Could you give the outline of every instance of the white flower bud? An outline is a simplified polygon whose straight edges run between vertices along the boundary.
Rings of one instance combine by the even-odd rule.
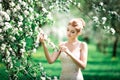
[[[2,29],[0,29],[0,34],[2,31]]]
[[[106,24],[105,23],[107,19],[106,17],[102,17],[102,22],[103,20],[102,24]]]
[[[102,2],[99,3],[102,7],[104,3]]]
[[[80,3],[79,4],[78,2],[77,7],[80,8]]]
[[[114,36],[115,32],[114,28],[110,28],[110,30]]]
[[[25,10],[24,13],[26,16],[29,15],[29,11]]]
[[[46,80],[46,78],[41,76],[41,78],[40,76],[41,80]]]

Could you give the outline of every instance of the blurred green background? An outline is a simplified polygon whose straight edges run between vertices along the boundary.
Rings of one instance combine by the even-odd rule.
[[[79,38],[80,41],[84,41],[87,42],[88,46],[88,61],[87,66],[85,70],[82,70],[83,74],[85,80],[120,80],[120,36],[120,25],[119,27],[120,21],[120,15],[119,17],[120,11],[120,0],[74,0],[78,3],[77,5],[71,2],[70,9],[68,12],[57,12],[55,11],[51,12],[53,18],[55,22],[51,25],[46,25],[41,27],[51,40],[53,42],[54,42],[57,46],[59,42],[67,40],[66,39],[66,26],[69,20],[76,17],[81,17],[85,20],[86,24],[86,26],[84,30],[83,29],[83,33]],[[52,77],[56,76],[59,77],[61,72],[61,66],[59,58],[54,64],[48,64],[48,63],[44,55],[43,49],[42,46],[40,46],[35,53],[32,54],[32,58],[34,63],[37,63],[41,62],[47,75]],[[7,80],[6,75],[8,75],[5,71],[6,69],[3,63],[1,61],[0,64],[0,80]],[[54,51],[48,46],[50,53],[51,53]],[[24,79],[28,80],[24,77],[21,79],[25,80]],[[107,19],[107,20],[104,19],[108,18]],[[115,29],[115,33],[114,31]]]

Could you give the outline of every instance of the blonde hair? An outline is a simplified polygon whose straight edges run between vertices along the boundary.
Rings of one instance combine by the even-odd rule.
[[[75,27],[75,28],[79,33],[81,28],[82,30],[85,26],[85,21],[81,18],[77,18],[70,20],[68,24],[69,27],[69,25]]]

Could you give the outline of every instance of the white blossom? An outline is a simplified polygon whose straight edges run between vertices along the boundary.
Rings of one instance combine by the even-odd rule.
[[[10,2],[10,4],[13,8],[15,5],[15,4],[12,0],[12,2]]]
[[[37,17],[39,17],[39,14],[37,13],[34,15]]]
[[[0,22],[0,26],[4,26],[4,22]]]
[[[115,29],[114,28],[110,28],[110,30],[114,36],[115,33]]]
[[[45,10],[47,9],[43,7],[42,10],[46,13],[49,11]]]
[[[33,20],[34,18],[33,14],[32,16],[31,14],[30,19]]]
[[[40,69],[42,72],[44,69],[44,67],[41,66]]]
[[[11,13],[11,11],[9,9],[6,11],[9,16]]]
[[[9,47],[9,51],[13,51],[11,47]]]
[[[26,43],[25,41],[24,41],[22,41],[22,44],[25,49]]]
[[[2,29],[0,29],[0,34],[2,31]]]
[[[56,77],[55,75],[53,80],[58,80],[57,75]]]
[[[3,22],[2,16],[0,16],[0,22]]]
[[[34,54],[35,52],[36,54],[36,48],[35,48],[32,50]]]
[[[18,22],[18,26],[20,26],[24,24],[22,22]]]
[[[4,17],[5,19],[5,20],[9,21],[10,19],[9,15],[5,12],[4,11],[0,11],[0,15]]]
[[[3,29],[3,31],[5,31],[9,29],[10,28],[12,28],[11,24],[7,22],[4,23],[5,25]]]
[[[111,11],[111,14],[113,14],[117,15],[117,12],[115,11]]]
[[[102,17],[102,22],[103,20],[102,24],[106,24],[105,23],[107,19],[106,17]]]
[[[25,3],[27,2],[22,1],[21,0],[21,4],[24,6],[28,5]]]
[[[25,10],[24,13],[26,16],[29,15],[29,11]]]
[[[23,31],[21,27],[20,26],[19,31]]]
[[[19,4],[17,4],[16,9],[19,10],[21,9]]]
[[[34,11],[32,7],[29,7],[29,11],[32,12]]]
[[[17,34],[18,32],[18,28],[13,28],[12,32],[13,34]]]
[[[0,0],[1,3],[3,0]]]
[[[16,8],[12,8],[13,13],[17,12],[17,9]]]
[[[48,19],[53,20],[53,16],[52,18],[50,11],[47,16]]]
[[[2,10],[2,4],[0,2],[0,10]]]
[[[10,62],[11,61],[11,57],[8,57],[7,62]]]
[[[19,20],[22,21],[23,21],[23,17],[20,15],[18,15]]]
[[[4,40],[4,38],[1,34],[0,36],[0,40]]]
[[[10,28],[12,28],[11,24],[9,22],[5,22],[5,26],[4,29],[5,31]]]
[[[33,32],[29,32],[28,35],[32,36]]]
[[[23,53],[25,52],[25,49],[21,48],[23,49],[20,49],[20,52]]]
[[[20,3],[22,3],[22,0],[19,0]]]
[[[104,3],[102,2],[99,3],[102,7]]]
[[[1,50],[5,50],[6,46],[7,45],[3,43],[1,46]]]
[[[6,51],[6,57],[9,57],[10,55],[10,53],[7,49]]]
[[[46,80],[46,78],[41,76],[41,78],[40,76],[41,80]]]
[[[15,41],[17,39],[15,37],[10,35],[9,38],[12,40],[10,41]]]
[[[13,68],[13,64],[12,61],[9,65],[10,68]]]
[[[93,17],[93,21],[98,22],[98,18],[99,17],[95,16]]]
[[[80,8],[80,3],[77,4],[78,8]]]

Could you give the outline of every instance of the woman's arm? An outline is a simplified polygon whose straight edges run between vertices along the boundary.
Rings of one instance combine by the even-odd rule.
[[[41,34],[40,37],[40,39],[39,39],[43,47],[45,55],[47,59],[48,63],[52,64],[50,63],[52,63],[57,59],[61,52],[61,50],[57,51],[59,52],[54,52],[54,53],[50,55],[47,48],[45,43],[44,34]]]
[[[60,49],[58,52],[54,52],[54,53],[50,55],[47,48],[45,43],[43,41],[42,44],[46,58],[47,58],[48,63],[53,64],[51,63],[55,62],[56,58],[57,59],[61,52]]]
[[[88,48],[86,43],[84,42],[82,42],[81,45],[80,58],[77,58],[73,55],[72,54],[69,50],[64,48],[65,53],[67,53],[71,58],[80,68],[85,69],[85,68],[87,64],[87,60]]]

